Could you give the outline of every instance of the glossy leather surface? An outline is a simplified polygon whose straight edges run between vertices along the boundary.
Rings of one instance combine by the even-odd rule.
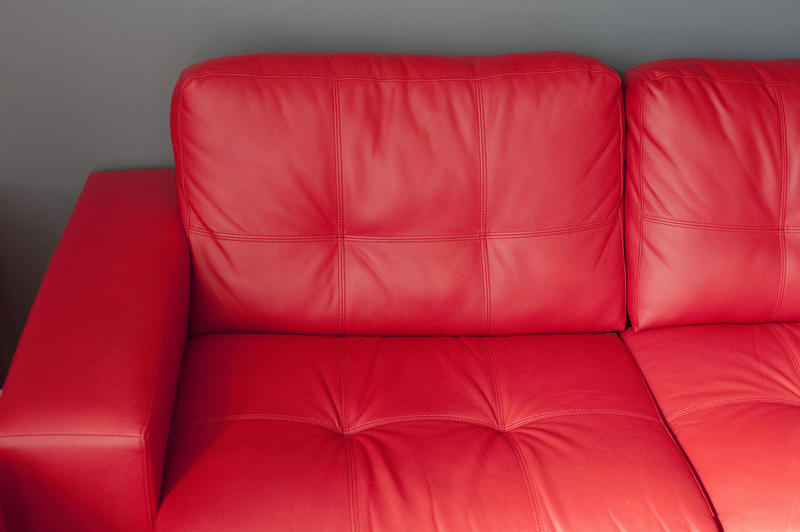
[[[716,530],[712,515],[681,453],[666,432],[631,357],[616,335],[542,335],[484,338],[397,338],[229,334],[199,336],[189,341],[184,360],[157,530],[519,530]]]
[[[800,115],[800,61],[750,61],[668,60],[644,64],[626,73],[625,89],[628,129],[626,208],[626,238],[628,258],[628,311],[634,329],[698,323],[746,323],[800,320]]]
[[[608,331],[624,328],[624,276],[620,211],[622,179],[623,135],[620,82],[616,72],[594,60],[570,54],[548,53],[479,57],[282,54],[222,58],[192,66],[182,74],[175,91],[172,113],[173,142],[182,196],[181,208],[193,255],[192,328],[194,332],[273,332],[406,335]]]
[[[186,342],[189,294],[189,250],[178,213],[173,170],[143,170],[92,174],[89,179],[53,257],[28,320],[0,399],[0,499],[10,531],[148,530],[152,527],[160,493],[165,454],[182,351]]]
[[[645,376],[663,413],[700,477],[718,514],[722,526],[728,531],[779,530],[799,530],[800,524],[800,356],[800,323],[799,324],[703,325],[649,330],[638,333],[627,331],[623,336]]]

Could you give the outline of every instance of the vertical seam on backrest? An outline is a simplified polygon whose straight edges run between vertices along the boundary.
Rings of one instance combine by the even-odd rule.
[[[786,238],[785,227],[787,197],[788,193],[787,144],[787,136],[784,103],[780,87],[774,87],[774,93],[779,115],[780,139],[780,192],[781,192],[778,217],[778,229],[780,264],[778,284],[778,292],[774,309],[772,319],[777,320],[781,311],[785,295],[787,260]]]
[[[491,288],[490,284],[487,233],[487,191],[488,187],[487,180],[487,163],[484,102],[483,97],[483,89],[481,80],[475,80],[473,84],[478,134],[479,169],[480,209],[480,238],[484,304],[484,334],[490,334],[491,324]]]
[[[639,236],[634,286],[634,296],[632,306],[631,319],[635,321],[635,326],[640,327],[640,321],[638,313],[640,289],[641,271],[644,238],[643,231],[644,227],[645,199],[645,194],[643,180],[643,164],[644,142],[645,131],[644,124],[644,109],[645,99],[649,91],[649,82],[645,77],[645,86],[640,100],[639,109],[639,123],[640,129],[639,148],[638,167],[639,209]]]
[[[337,215],[337,259],[339,306],[338,310],[339,318],[338,326],[339,334],[345,334],[346,326],[346,285],[344,240],[343,195],[342,150],[341,123],[340,80],[332,80],[333,95],[334,141],[334,163],[336,183]]]

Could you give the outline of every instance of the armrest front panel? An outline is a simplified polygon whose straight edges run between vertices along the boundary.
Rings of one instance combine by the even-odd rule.
[[[162,470],[182,352],[186,341],[190,284],[189,250],[178,212],[173,170],[140,170],[91,174],[50,264],[22,336],[0,402],[0,494],[9,525],[13,530],[141,530],[151,528],[160,492]]]

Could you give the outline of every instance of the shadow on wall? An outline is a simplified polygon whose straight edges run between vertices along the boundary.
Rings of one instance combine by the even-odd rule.
[[[52,220],[39,215],[44,208],[51,212],[64,210],[60,204],[74,204],[60,194],[45,197],[25,187],[12,186],[4,186],[0,198],[0,303],[0,379],[0,383],[4,382],[15,349],[40,282],[64,225],[53,227]],[[61,214],[65,224],[68,212],[54,212],[55,217]]]

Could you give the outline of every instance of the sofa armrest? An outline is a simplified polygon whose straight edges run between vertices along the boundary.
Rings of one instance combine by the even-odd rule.
[[[19,344],[0,401],[0,495],[10,530],[151,530],[160,494],[165,454],[181,358],[186,341],[190,287],[190,260],[187,240],[179,218],[174,170],[142,170],[94,173],[89,178],[50,263]]]

